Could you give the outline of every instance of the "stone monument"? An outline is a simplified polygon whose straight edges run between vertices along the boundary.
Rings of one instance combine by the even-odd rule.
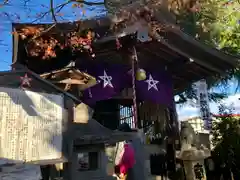
[[[114,131],[107,128],[103,126],[99,123],[96,120],[92,119],[93,111],[92,109],[83,103],[80,103],[74,110],[74,121],[71,128],[71,139],[73,139],[73,145],[70,149],[72,148],[68,165],[67,170],[66,168],[67,179],[72,180],[85,179],[106,180],[116,179],[107,173],[108,158],[106,152],[106,145],[110,144],[114,144],[118,142],[131,139],[133,133],[127,133],[118,131]]]
[[[204,164],[204,159],[208,158],[210,155],[210,150],[202,146],[198,146],[197,142],[198,142],[196,133],[194,131],[193,127],[187,122],[183,122],[181,126],[181,134],[180,132],[181,140],[181,148],[180,152],[177,153],[177,158],[182,160],[183,162],[186,179],[187,180],[206,180],[206,174]]]

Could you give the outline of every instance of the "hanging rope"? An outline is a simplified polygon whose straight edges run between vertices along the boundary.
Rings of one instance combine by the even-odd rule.
[[[139,61],[138,60],[137,57],[137,53],[135,47],[133,47],[132,62],[132,85],[133,101],[133,116],[135,127],[136,128],[138,128],[137,115],[137,108],[136,93],[136,84],[135,69],[135,62]]]

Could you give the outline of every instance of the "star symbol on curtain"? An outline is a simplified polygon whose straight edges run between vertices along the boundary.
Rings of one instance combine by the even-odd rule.
[[[158,81],[153,79],[152,75],[150,73],[149,77],[150,78],[144,81],[148,83],[148,90],[152,89],[153,88],[157,91],[158,91],[157,84],[160,82]]]
[[[100,79],[103,80],[103,87],[106,88],[104,87],[109,86],[113,88],[113,85],[111,81],[112,80],[112,76],[108,76],[105,70],[104,71],[104,75],[103,76],[99,76]]]

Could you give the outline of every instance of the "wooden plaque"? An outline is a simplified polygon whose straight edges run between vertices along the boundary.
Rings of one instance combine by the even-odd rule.
[[[0,154],[1,158],[12,160],[15,162],[32,162],[58,159],[62,159],[63,137],[63,124],[66,113],[64,107],[64,99],[62,95],[58,94],[41,93],[17,88],[12,88],[0,87],[0,146],[1,144]]]

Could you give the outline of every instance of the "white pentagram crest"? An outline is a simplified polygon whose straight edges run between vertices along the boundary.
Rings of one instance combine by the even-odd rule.
[[[148,91],[152,88],[154,88],[157,92],[158,90],[157,83],[158,85],[159,81],[153,79],[152,75],[150,73],[149,77],[150,78],[144,81],[148,83]]]
[[[100,79],[103,80],[103,87],[106,88],[104,87],[108,86],[112,88],[113,88],[113,85],[111,81],[112,80],[112,76],[108,76],[105,70],[104,71],[104,75],[103,76],[99,76]]]

